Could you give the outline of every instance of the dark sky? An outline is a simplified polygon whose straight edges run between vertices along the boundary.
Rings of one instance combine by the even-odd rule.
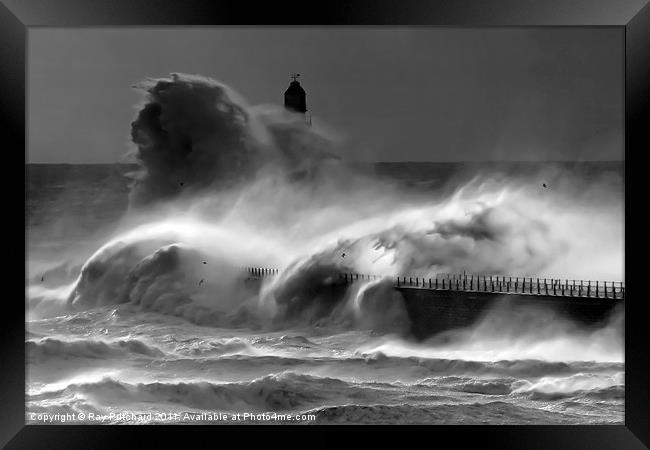
[[[29,162],[117,162],[129,148],[130,124],[143,97],[129,86],[143,78],[168,76],[172,72],[199,73],[225,82],[243,95],[250,104],[281,103],[291,72],[299,72],[315,125],[327,125],[345,139],[345,159],[373,161],[598,160],[620,160],[623,156],[623,30],[618,28],[498,28],[491,29],[406,27],[256,28],[224,27],[216,28],[171,28],[29,29],[29,111]]]

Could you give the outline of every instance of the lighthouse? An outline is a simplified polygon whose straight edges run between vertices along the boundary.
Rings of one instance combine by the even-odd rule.
[[[305,91],[297,80],[297,79],[301,74],[295,73],[291,75],[292,80],[288,88],[284,94],[284,107],[288,110],[305,115],[305,123],[311,124],[310,117],[306,114],[307,110],[306,103],[306,93]]]

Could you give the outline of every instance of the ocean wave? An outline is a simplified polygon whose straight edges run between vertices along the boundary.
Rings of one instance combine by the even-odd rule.
[[[494,380],[472,380],[459,386],[459,390],[463,392],[490,395],[505,395],[510,394],[512,390],[513,382]]]
[[[447,359],[408,357],[404,358],[400,357],[388,356],[380,352],[367,354],[365,358],[366,363],[371,364],[397,365],[405,367],[410,365],[424,367],[431,373],[440,376],[448,375],[467,376],[490,375],[510,376],[519,378],[540,377],[550,375],[568,375],[583,372],[593,372],[608,373],[621,371],[624,365],[620,363],[574,362],[552,362],[537,360],[512,360],[490,361],[476,361],[461,359]],[[435,382],[438,378],[427,378]],[[421,382],[427,382],[426,378]]]
[[[620,372],[613,374],[609,374],[587,373],[581,372],[565,377],[543,377],[535,381],[524,381],[517,388],[513,390],[513,394],[521,394],[533,400],[553,401],[571,397],[598,399],[615,399],[624,397],[624,373]]]
[[[353,404],[323,407],[305,412],[316,416],[314,423],[344,424],[348,423],[361,424],[537,424],[584,423],[585,418],[578,414],[561,414],[520,406],[508,402],[496,401],[494,402],[463,404],[445,404],[433,406],[424,406],[404,404],[394,405],[379,404],[375,405],[367,405]]]
[[[255,410],[260,412],[289,410],[316,404],[342,390],[350,391],[352,386],[340,380],[287,372],[263,377],[247,382],[225,383],[216,383],[204,381],[182,382],[173,382],[129,383],[110,378],[104,378],[96,382],[71,384],[61,390],[42,392],[29,398],[34,401],[50,399],[73,394],[90,397],[102,404],[114,404],[140,402],[181,405],[189,408],[217,409],[228,411]]]
[[[299,352],[301,357],[311,355],[318,346],[303,336],[292,336],[284,335],[279,337],[267,337],[253,336],[245,338],[237,337],[211,338],[195,337],[178,340],[172,336],[165,337],[164,342],[173,347],[172,354],[178,358],[182,359],[186,357],[197,358],[217,358],[222,359],[230,357],[249,357],[256,359],[267,357],[292,358],[300,356],[295,352]]]
[[[527,395],[528,399],[541,401],[555,401],[565,399],[598,400],[605,401],[624,400],[625,394],[625,387],[621,385],[605,387],[588,390],[562,391],[553,392],[534,390],[530,391]]]
[[[75,340],[67,341],[51,338],[45,338],[36,341],[32,340],[26,342],[26,351],[30,361],[43,361],[51,358],[56,359],[86,358],[97,359],[131,356],[135,355],[137,356],[160,357],[166,354],[159,349],[136,339],[127,339],[111,341],[91,340]]]
[[[531,400],[548,401],[553,401],[571,398],[582,400],[584,405],[584,400],[616,400],[624,398],[625,388],[623,384],[605,385],[609,382],[617,382],[611,377],[598,377],[593,374],[593,378],[602,378],[599,382],[593,383],[590,389],[587,384],[574,382],[575,376],[563,378],[557,378],[555,384],[547,384],[542,387],[537,383],[531,383],[530,381],[513,378],[503,379],[476,379],[464,380],[453,387],[457,390],[468,393],[488,395],[507,395],[522,396]]]
[[[578,396],[585,399],[606,400],[624,400],[625,396],[625,385],[617,385],[604,388],[587,391],[584,391]]]
[[[285,335],[278,337],[258,337],[253,340],[253,344],[258,345],[283,346],[305,348],[309,348],[314,347],[317,345],[305,337],[300,335],[293,336]]]
[[[223,357],[240,355],[243,356],[256,356],[259,352],[245,339],[235,337],[231,338],[214,339],[196,338],[185,339],[181,341],[172,340],[174,347],[174,355],[181,357],[185,356],[207,358],[225,356]]]

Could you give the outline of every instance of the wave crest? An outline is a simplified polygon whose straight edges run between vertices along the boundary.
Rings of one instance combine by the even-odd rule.
[[[128,356],[140,356],[159,357],[164,356],[164,352],[158,348],[145,343],[136,339],[127,339],[111,341],[91,340],[72,340],[68,341],[51,338],[45,338],[40,340],[26,342],[26,351],[28,356],[31,360],[40,361],[46,360],[51,358],[55,359],[82,358],[102,359],[105,358],[118,358]]]

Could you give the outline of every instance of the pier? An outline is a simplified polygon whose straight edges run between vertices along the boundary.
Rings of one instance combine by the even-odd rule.
[[[389,277],[352,273],[339,273],[331,283],[338,286],[371,280],[391,279],[394,287],[404,297],[404,305],[411,320],[411,332],[416,339],[422,340],[444,331],[470,326],[499,304],[514,308],[523,307],[542,308],[553,311],[586,327],[598,326],[608,320],[614,310],[623,308],[625,296],[625,286],[623,282],[542,278],[455,274],[438,274],[433,277]],[[278,275],[280,270],[265,268],[249,267],[244,269],[250,279],[261,279]]]
[[[405,276],[391,277],[353,273],[339,273],[337,282],[344,283],[353,283],[357,281],[368,281],[388,278],[392,278],[395,288],[402,289],[422,289],[438,291],[454,291],[471,293],[510,294],[575,298],[597,298],[617,300],[624,300],[625,294],[625,282],[542,278],[475,275],[463,274],[438,274],[433,277],[409,277]],[[251,277],[260,278],[274,276],[279,273],[279,269],[249,267],[243,268]]]

